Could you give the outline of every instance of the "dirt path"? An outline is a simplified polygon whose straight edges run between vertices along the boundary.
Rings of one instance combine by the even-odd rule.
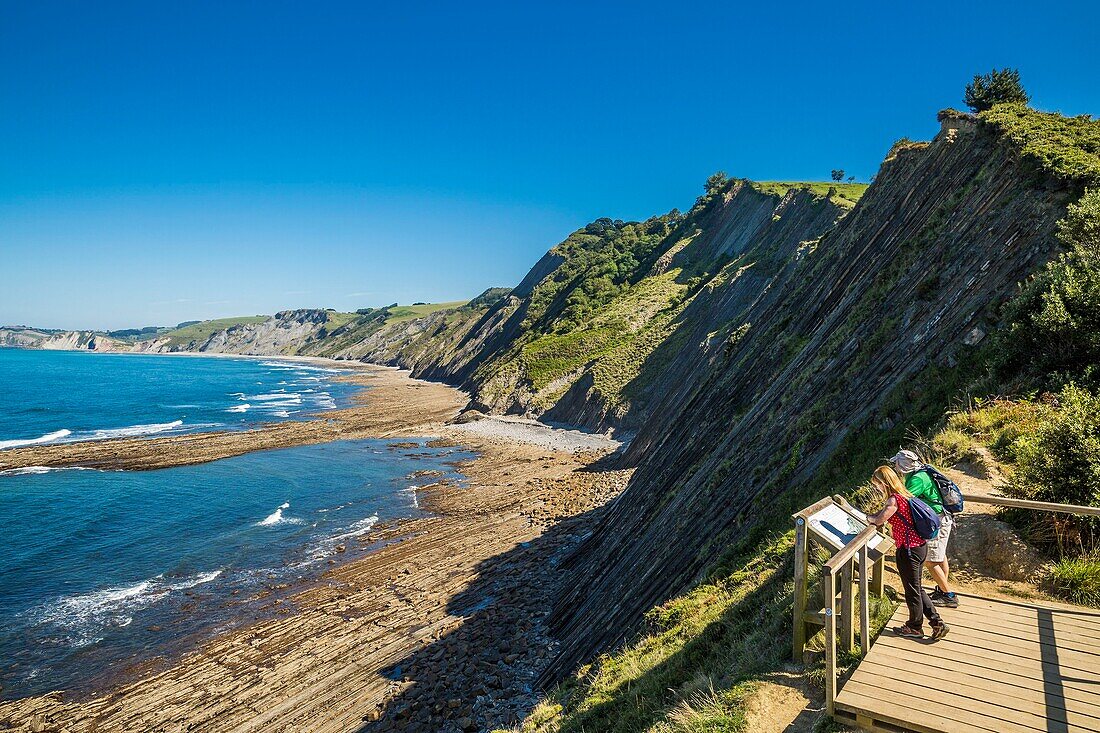
[[[746,707],[747,730],[757,733],[813,733],[817,721],[824,713],[824,698],[820,691],[812,688],[803,675],[794,668],[766,675],[748,701]]]
[[[954,535],[949,542],[949,558],[952,568],[951,580],[964,592],[996,597],[1047,599],[1037,584],[1043,572],[1046,561],[1021,539],[1014,528],[996,518],[997,507],[970,501],[957,520]],[[959,485],[965,497],[1002,495],[997,487],[1005,485],[1005,478],[997,462],[983,446],[975,446],[979,460],[962,462],[944,470],[945,474]]]
[[[215,638],[169,665],[134,667],[125,682],[90,699],[72,699],[60,692],[0,704],[0,731],[100,732],[115,731],[263,731],[333,733],[362,729],[439,732],[484,729],[513,722],[535,702],[530,684],[552,653],[553,644],[540,625],[557,582],[556,562],[588,531],[604,503],[623,488],[630,472],[592,468],[607,451],[554,450],[534,442],[512,440],[507,432],[481,436],[444,423],[465,402],[464,395],[439,385],[417,382],[387,369],[372,373],[364,409],[339,418],[339,436],[433,434],[476,450],[480,457],[462,466],[469,488],[440,485],[421,488],[420,500],[436,514],[363,537],[362,547],[391,540],[377,552],[350,546],[348,555],[359,555],[286,600],[276,599],[273,616]],[[174,450],[200,450],[191,440],[147,441]],[[145,448],[127,443],[115,457],[149,456]],[[46,459],[38,452],[35,465]]]

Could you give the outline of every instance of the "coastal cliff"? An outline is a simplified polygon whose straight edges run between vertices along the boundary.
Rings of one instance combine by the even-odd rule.
[[[991,344],[1005,327],[1005,304],[1061,249],[1055,233],[1069,206],[1100,181],[1100,123],[1006,105],[979,116],[944,111],[932,142],[896,142],[870,186],[755,182],[715,174],[689,212],[672,211],[638,223],[599,218],[551,248],[513,289],[491,289],[469,302],[411,312],[393,306],[350,314],[305,309],[218,327],[191,327],[119,347],[137,350],[316,355],[398,366],[468,391],[471,408],[617,431],[630,438],[616,465],[635,469],[625,490],[595,518],[591,532],[555,569],[563,579],[547,623],[559,646],[538,682],[545,689],[635,636],[649,614],[701,584],[732,548],[754,547],[807,498],[843,490],[916,431],[926,430],[991,370]],[[91,343],[82,336],[0,334],[14,344]],[[783,566],[776,559],[773,591],[781,594]],[[761,604],[760,625],[782,616]],[[768,551],[785,557],[782,540]]]

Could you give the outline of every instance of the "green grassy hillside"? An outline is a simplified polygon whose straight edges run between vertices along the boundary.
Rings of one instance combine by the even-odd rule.
[[[387,308],[388,315],[385,322],[389,324],[399,323],[427,316],[437,311],[456,308],[465,305],[468,301],[453,301],[438,303],[423,303],[411,305],[399,305]]]
[[[233,317],[203,321],[180,328],[164,332],[157,338],[167,338],[172,346],[182,346],[193,342],[200,343],[204,342],[215,332],[241,325],[261,323],[269,318],[269,316],[258,315],[254,316]]]
[[[769,182],[753,182],[752,184],[757,190],[782,196],[792,189],[802,189],[807,190],[819,197],[833,196],[838,202],[848,208],[854,207],[870,184],[858,183],[814,182],[793,182],[771,181]]]

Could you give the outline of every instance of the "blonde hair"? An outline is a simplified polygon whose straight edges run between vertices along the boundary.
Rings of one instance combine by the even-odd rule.
[[[884,499],[889,498],[890,495],[897,495],[907,499],[913,495],[905,488],[904,483],[894,468],[888,465],[884,465],[877,468],[873,473],[871,480],[872,485],[876,487],[882,494]]]

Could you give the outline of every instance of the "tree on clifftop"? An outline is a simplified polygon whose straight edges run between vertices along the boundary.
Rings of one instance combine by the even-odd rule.
[[[999,71],[995,69],[985,75],[975,75],[972,83],[967,85],[965,91],[965,102],[973,112],[980,112],[991,109],[994,105],[1009,102],[1028,103],[1030,97],[1022,87],[1017,69],[1004,68]]]
[[[845,171],[842,169],[833,169],[831,172],[831,177],[833,181],[840,182],[844,179],[845,175]]]

